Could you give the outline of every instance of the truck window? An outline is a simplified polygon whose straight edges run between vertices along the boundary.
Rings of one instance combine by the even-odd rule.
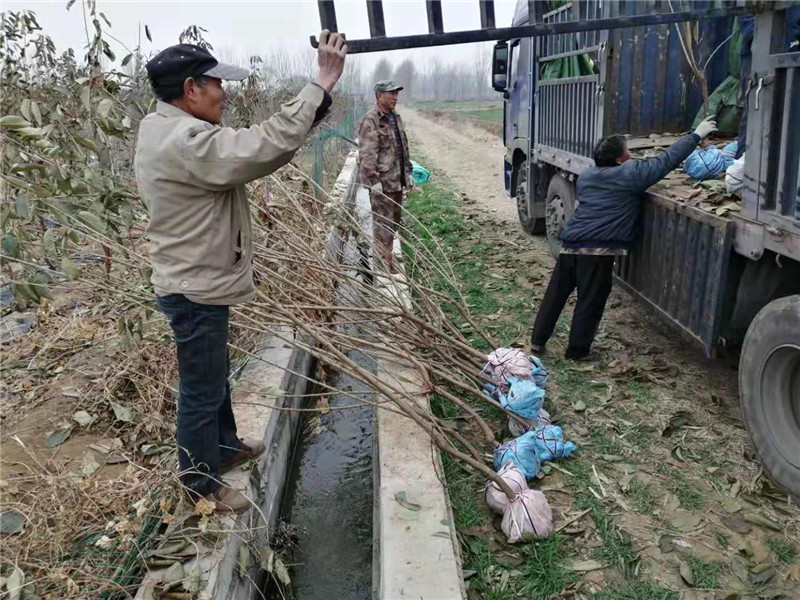
[[[511,59],[510,80],[508,86],[509,90],[513,89],[517,80],[517,73],[519,61],[520,49],[520,40],[515,40],[511,45]]]

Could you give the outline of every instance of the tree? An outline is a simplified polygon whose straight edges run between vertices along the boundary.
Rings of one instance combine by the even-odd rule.
[[[417,86],[417,71],[415,66],[411,59],[405,59],[395,70],[392,79],[402,86],[404,86],[404,90],[408,96],[416,98],[418,95]]]
[[[390,79],[392,75],[393,69],[391,62],[384,56],[376,65],[372,73],[372,81],[368,83],[371,85],[379,81]]]

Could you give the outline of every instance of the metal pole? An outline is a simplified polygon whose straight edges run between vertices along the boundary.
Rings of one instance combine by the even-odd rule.
[[[755,10],[750,6],[735,6],[731,7],[683,11],[672,13],[623,16],[610,18],[581,21],[539,24],[515,27],[473,30],[467,31],[366,39],[348,41],[348,53],[352,54],[393,50],[492,41],[598,30],[603,30],[706,20],[742,15]],[[429,27],[437,28],[441,14],[436,12],[436,6],[441,7],[437,2],[428,2],[429,12]],[[316,38],[311,36],[311,45],[316,48],[318,44]]]

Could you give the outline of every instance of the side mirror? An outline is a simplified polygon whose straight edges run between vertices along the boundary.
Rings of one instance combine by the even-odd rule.
[[[505,92],[507,87],[508,71],[508,45],[504,42],[498,42],[493,49],[492,72],[492,85],[494,90],[498,92]]]

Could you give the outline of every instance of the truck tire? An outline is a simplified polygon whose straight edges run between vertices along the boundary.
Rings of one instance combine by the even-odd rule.
[[[534,235],[546,233],[546,225],[545,218],[539,218],[533,217],[530,213],[530,208],[528,200],[528,188],[527,183],[528,167],[528,163],[524,162],[518,168],[516,191],[516,197],[518,217],[524,231],[529,234]]]
[[[547,239],[552,255],[557,258],[561,248],[560,236],[565,224],[573,215],[575,204],[575,185],[560,174],[555,174],[551,179],[549,184],[546,198],[545,211],[546,229]]]
[[[739,371],[740,405],[751,438],[763,467],[776,483],[800,498],[800,294],[778,299],[768,304],[758,313],[748,329],[741,352]]]

